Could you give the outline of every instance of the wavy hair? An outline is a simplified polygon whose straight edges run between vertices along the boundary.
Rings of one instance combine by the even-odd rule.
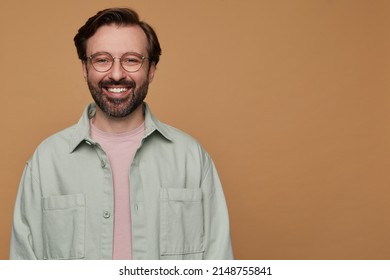
[[[76,47],[79,59],[83,61],[87,60],[86,51],[86,46],[87,40],[93,36],[99,27],[106,25],[115,24],[119,26],[126,25],[132,25],[139,26],[144,32],[147,38],[148,44],[147,48],[150,64],[154,62],[156,66],[158,64],[161,53],[161,49],[157,35],[152,27],[148,24],[146,22],[140,21],[138,14],[134,10],[127,8],[110,8],[98,12],[97,14],[87,20],[87,21],[78,31],[78,32],[74,38],[74,42]]]

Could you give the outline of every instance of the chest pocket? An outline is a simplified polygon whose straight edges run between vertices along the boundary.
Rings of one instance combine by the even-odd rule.
[[[202,259],[204,250],[203,246],[204,228],[204,222],[202,200],[202,191],[199,189],[164,188],[163,188],[160,191],[160,248],[162,259]]]
[[[42,199],[43,217],[43,228],[44,250],[44,259],[79,259],[84,257],[85,221],[85,198],[84,194],[76,194],[74,195],[70,195],[46,197]]]

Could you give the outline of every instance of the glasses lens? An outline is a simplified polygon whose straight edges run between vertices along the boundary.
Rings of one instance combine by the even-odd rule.
[[[96,71],[104,72],[109,70],[112,66],[113,62],[113,58],[108,54],[102,53],[104,54],[97,54],[91,57],[91,62]]]
[[[124,55],[123,55],[121,59],[121,63],[123,68],[127,71],[130,72],[134,72],[138,71],[141,67],[143,63],[144,57],[138,54],[132,53],[128,53]]]

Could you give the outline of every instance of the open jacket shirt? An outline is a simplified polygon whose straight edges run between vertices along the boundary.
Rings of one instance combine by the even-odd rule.
[[[107,155],[99,144],[90,138],[90,119],[95,115],[96,109],[95,104],[90,104],[77,124],[50,137],[40,144],[32,157],[26,164],[20,184],[15,207],[11,241],[10,259],[112,259],[114,211],[114,196],[111,167]],[[131,166],[129,174],[131,183],[130,193],[133,259],[233,259],[229,229],[228,212],[221,184],[215,167],[210,157],[200,145],[190,136],[172,127],[162,123],[152,115],[148,106],[144,103],[145,121],[145,132],[141,145],[137,151]]]

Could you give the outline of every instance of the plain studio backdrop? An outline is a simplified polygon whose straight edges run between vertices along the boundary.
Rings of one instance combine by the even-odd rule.
[[[3,1],[0,5],[1,116],[0,207],[0,259],[8,259],[14,200],[24,165],[38,144],[48,136],[77,122],[85,106],[91,99],[73,43],[74,35],[90,16],[107,7],[122,6],[134,8],[158,33],[163,52],[147,101],[156,115],[162,120],[196,137],[213,157],[223,184],[229,209],[234,252],[237,259],[390,259],[390,97],[390,2],[385,0],[362,1],[356,0],[200,0],[196,1],[158,0],[111,1],[79,0],[60,1],[38,0],[34,1]]]

